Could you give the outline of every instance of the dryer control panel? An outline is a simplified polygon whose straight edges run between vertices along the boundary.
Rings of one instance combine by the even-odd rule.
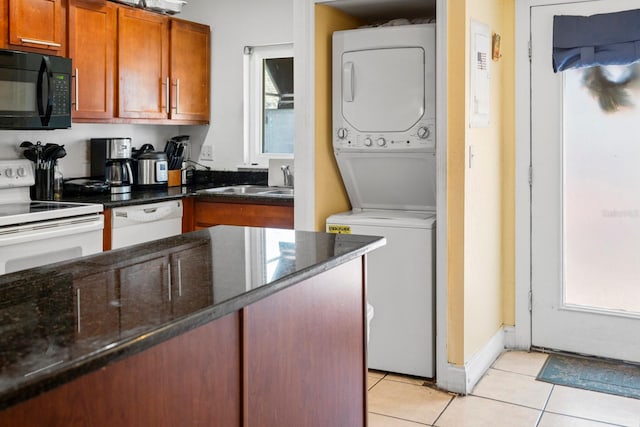
[[[425,149],[429,151],[435,151],[436,147],[435,128],[435,120],[423,121],[408,132],[359,132],[348,126],[340,127],[334,129],[333,145],[335,151],[354,149],[375,151],[390,150],[396,150]]]

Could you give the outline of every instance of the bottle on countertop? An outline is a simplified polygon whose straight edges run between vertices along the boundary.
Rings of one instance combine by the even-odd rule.
[[[54,200],[60,200],[62,197],[64,184],[63,179],[63,175],[58,161],[56,161],[54,167],[53,191],[54,196]]]

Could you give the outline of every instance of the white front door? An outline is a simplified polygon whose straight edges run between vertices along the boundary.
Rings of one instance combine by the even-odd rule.
[[[640,8],[640,0],[599,0],[531,7],[531,153],[532,175],[531,216],[532,346],[640,362],[640,66],[627,66],[572,70],[555,74],[552,68],[553,15],[588,15]]]

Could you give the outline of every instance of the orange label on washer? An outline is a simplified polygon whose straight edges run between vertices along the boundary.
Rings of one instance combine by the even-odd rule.
[[[348,225],[328,225],[328,233],[345,234],[351,234],[351,227]]]

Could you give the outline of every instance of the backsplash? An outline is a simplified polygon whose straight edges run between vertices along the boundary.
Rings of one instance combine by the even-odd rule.
[[[22,158],[22,152],[18,147],[21,142],[27,140],[34,143],[39,140],[43,143],[55,143],[64,146],[67,156],[59,160],[65,178],[90,176],[89,143],[90,138],[115,137],[131,137],[134,147],[139,147],[143,144],[150,143],[158,150],[164,150],[165,142],[170,138],[180,134],[178,126],[109,124],[78,124],[74,123],[71,129],[66,129],[50,131],[0,131],[0,159],[15,159]]]

